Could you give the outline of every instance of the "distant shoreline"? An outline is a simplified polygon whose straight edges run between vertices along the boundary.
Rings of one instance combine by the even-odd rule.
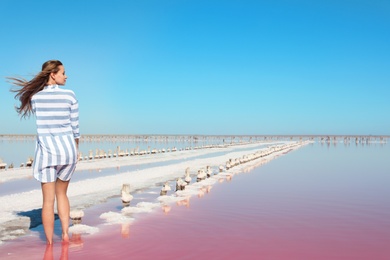
[[[242,138],[259,138],[263,137],[270,138],[307,138],[325,138],[329,137],[344,138],[352,138],[390,138],[390,134],[379,135],[363,134],[224,134],[220,135],[206,134],[84,134],[80,137],[83,138],[106,137],[112,137],[143,138],[148,138],[153,137],[157,138],[166,137],[187,137],[194,138],[199,137],[222,138],[233,138],[237,137]],[[0,134],[0,138],[15,137],[35,137],[37,134]]]

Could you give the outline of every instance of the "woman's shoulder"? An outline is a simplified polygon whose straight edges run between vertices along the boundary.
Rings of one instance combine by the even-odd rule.
[[[74,91],[70,89],[58,88],[58,89],[57,91],[63,94],[67,94],[73,97],[77,97],[76,96]]]
[[[58,88],[58,91],[60,91],[68,93],[74,94],[74,91],[70,89],[60,88]]]

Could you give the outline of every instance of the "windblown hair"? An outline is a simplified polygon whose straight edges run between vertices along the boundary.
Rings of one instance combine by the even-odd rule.
[[[32,80],[28,81],[22,78],[8,77],[7,78],[14,87],[17,86],[9,91],[16,92],[15,99],[19,99],[20,103],[21,103],[19,107],[16,107],[16,110],[21,117],[25,118],[30,116],[32,112],[31,100],[32,96],[43,89],[47,84],[49,80],[51,73],[56,73],[59,71],[59,67],[63,64],[58,60],[50,60],[45,62],[42,66],[42,71],[37,74]]]

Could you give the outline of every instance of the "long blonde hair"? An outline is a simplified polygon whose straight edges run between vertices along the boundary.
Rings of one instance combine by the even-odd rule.
[[[42,71],[37,74],[34,78],[29,81],[22,78],[8,77],[7,78],[14,87],[17,86],[9,91],[16,92],[15,99],[19,99],[20,103],[21,103],[19,107],[16,107],[16,110],[22,118],[29,117],[32,112],[31,100],[32,96],[43,89],[47,84],[49,80],[51,73],[57,73],[59,70],[59,66],[64,65],[58,60],[50,60],[45,62],[42,66]]]

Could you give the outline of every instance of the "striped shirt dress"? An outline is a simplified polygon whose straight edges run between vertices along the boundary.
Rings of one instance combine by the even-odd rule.
[[[79,119],[78,102],[73,91],[59,88],[58,85],[51,85],[43,87],[45,88],[34,95],[31,100],[32,109],[36,116],[37,136],[35,155],[33,163],[33,174],[34,178],[43,183],[50,182],[55,182],[58,178],[64,181],[69,181],[72,176],[75,169],[78,157],[75,139],[80,138],[79,129]]]

